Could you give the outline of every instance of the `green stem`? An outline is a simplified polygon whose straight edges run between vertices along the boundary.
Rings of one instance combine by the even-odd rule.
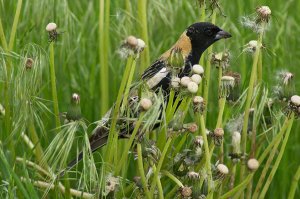
[[[8,50],[11,51],[13,49],[15,38],[17,28],[19,19],[22,6],[22,0],[18,0],[17,5],[17,7],[14,19],[12,28],[10,36],[10,38],[8,46]]]
[[[257,48],[254,55],[254,56],[252,68],[251,75],[249,83],[246,101],[244,117],[244,121],[242,130],[241,143],[242,154],[244,154],[246,153],[247,143],[247,133],[249,116],[249,112],[251,105],[252,98],[254,89],[254,86],[257,74],[257,68],[258,60],[260,52],[260,48],[258,47]],[[242,180],[244,178],[245,168],[244,166],[241,167],[240,176],[240,180]],[[260,34],[257,42],[259,46],[261,45],[263,34],[263,32]]]
[[[150,195],[153,195],[154,193],[155,188],[156,184],[156,178],[157,178],[162,166],[164,159],[169,147],[172,140],[173,139],[169,138],[168,139],[165,145],[163,150],[159,161],[157,165],[156,171],[155,171],[153,179],[151,184]]]
[[[298,182],[300,178],[300,166],[298,166],[298,168],[295,175],[294,175],[290,190],[289,192],[288,199],[294,199],[294,197],[298,184]]]
[[[143,116],[144,115],[143,112],[140,116],[138,121],[136,122],[135,127],[130,137],[130,138],[126,144],[125,149],[124,147],[123,153],[117,167],[115,171],[115,175],[118,176],[128,157],[128,152],[130,149],[138,131],[140,126],[142,122]]]
[[[109,17],[110,1],[108,0],[100,0],[100,4],[99,25],[99,46],[100,68],[100,79],[101,107],[101,115],[102,115],[108,110],[109,104],[109,67],[108,63],[109,39]]]
[[[160,178],[158,175],[156,179],[157,183],[156,181],[158,189],[158,197],[159,199],[163,199],[164,198],[163,193],[163,189],[161,183]],[[156,168],[154,164],[153,164],[152,168],[153,166],[153,172],[156,172]]]
[[[50,71],[51,83],[52,97],[54,109],[55,118],[56,128],[58,129],[60,126],[59,110],[57,94],[56,81],[55,69],[54,60],[54,42],[51,42],[50,45]]]
[[[211,58],[212,50],[212,46],[210,46],[207,51],[209,56],[209,57],[206,63],[205,70],[205,78],[203,91],[204,95],[203,97],[206,102],[208,102],[209,95],[208,94],[210,83],[211,64]],[[214,24],[215,24],[216,18],[216,13],[213,9],[212,18],[211,22]],[[207,110],[206,108],[204,111],[204,120],[206,120]]]
[[[270,185],[277,170],[280,163],[285,150],[286,145],[288,140],[293,123],[294,119],[294,114],[292,114],[290,119],[289,122],[287,131],[284,137],[284,139],[280,149],[280,151],[275,162],[274,166],[273,166],[271,171],[267,179],[265,184],[259,197],[261,199],[265,198],[266,193]]]
[[[147,22],[147,0],[138,0],[137,5],[138,18],[140,25],[140,31],[141,39],[143,39],[147,47],[147,48],[144,49],[144,53],[141,56],[141,67],[139,72],[141,73],[145,68],[149,66],[150,62],[149,47],[148,31]]]
[[[130,73],[131,66],[133,62],[133,58],[134,57],[130,56],[127,61],[125,69],[124,74],[121,81],[120,87],[115,105],[113,109],[113,112],[111,126],[108,139],[108,143],[106,153],[106,162],[112,163],[111,162],[113,156],[111,152],[113,146],[116,151],[117,147],[116,142],[118,137],[116,129],[116,125],[120,108],[121,103],[126,84],[127,81]]]
[[[5,35],[2,24],[2,21],[0,17],[0,38],[2,46],[5,51],[8,50],[8,47]]]
[[[261,84],[262,82],[262,74],[263,70],[262,67],[262,55],[260,52],[258,63],[258,69],[257,73],[258,77],[258,84]]]
[[[30,118],[29,124],[29,128],[28,128],[30,135],[32,141],[35,147],[35,150],[34,150],[36,158],[40,165],[41,164],[44,162],[43,159],[44,155],[43,150],[41,146],[39,138],[36,132],[36,131],[33,120],[31,119]]]
[[[164,175],[168,177],[173,181],[180,187],[184,187],[184,186],[180,180],[178,179],[168,171],[167,170],[163,170],[160,172]]]
[[[205,168],[207,172],[208,184],[208,193],[210,193],[212,182],[212,175],[210,161],[210,152],[207,138],[204,117],[201,113],[199,117],[199,115],[197,115],[197,119],[198,117],[197,121],[201,120],[200,121],[201,131],[201,135],[202,135],[204,143],[205,161]]]
[[[276,137],[276,141],[273,146],[272,149],[272,150],[264,167],[256,186],[255,190],[253,194],[252,199],[257,199],[259,195],[261,188],[262,187],[267,173],[271,165],[273,158],[274,158],[277,151],[277,149],[280,143],[281,139],[283,136],[285,132],[288,127],[289,123],[289,118],[286,118],[286,119],[279,133],[278,132],[279,137]]]
[[[152,199],[151,198],[147,185],[147,182],[144,171],[143,164],[143,159],[142,154],[141,145],[139,142],[137,145],[138,161],[138,168],[140,175],[142,184],[145,194],[148,199]]]
[[[233,189],[222,195],[219,199],[226,199],[232,196],[238,192],[243,191],[251,180],[254,174],[255,173],[252,173],[248,175],[245,180],[244,180],[238,185]]]
[[[223,97],[219,99],[219,112],[217,121],[216,128],[222,128],[223,124],[222,126],[222,119],[225,107],[226,102],[226,98],[224,97]]]

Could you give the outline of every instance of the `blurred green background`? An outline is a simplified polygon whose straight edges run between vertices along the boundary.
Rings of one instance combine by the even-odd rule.
[[[82,112],[87,121],[93,122],[101,118],[101,101],[103,97],[100,93],[100,78],[99,35],[99,1],[49,0],[28,0],[23,2],[20,19],[17,30],[16,40],[13,51],[19,54],[28,43],[34,43],[49,51],[48,35],[44,28],[50,22],[56,22],[61,33],[55,48],[55,60],[59,106],[60,111],[66,111],[72,92],[80,93]],[[276,73],[283,70],[287,70],[295,74],[296,89],[299,95],[299,75],[300,53],[299,48],[300,36],[300,1],[296,0],[284,1],[280,0],[264,1],[219,0],[220,8],[226,17],[222,16],[218,11],[216,24],[231,33],[233,37],[225,42],[219,42],[214,45],[214,51],[229,49],[231,56],[231,69],[242,73],[242,81],[246,81],[250,75],[252,63],[251,56],[242,54],[243,46],[249,41],[257,38],[256,33],[242,26],[240,18],[246,16],[254,13],[257,6],[268,5],[272,11],[271,25],[264,38],[265,49],[263,57],[264,82],[270,89],[276,82]],[[147,5],[147,22],[149,38],[149,48],[151,62],[157,58],[174,43],[187,26],[199,20],[201,15],[199,5],[196,0],[148,0]],[[120,0],[112,0],[109,18],[109,48],[105,49],[109,57],[109,72],[108,76],[109,94],[108,98],[111,105],[116,98],[125,63],[120,57],[117,52],[122,41],[129,35],[141,36],[141,27],[138,18],[137,0],[126,1]],[[282,161],[268,193],[268,198],[286,198],[293,175],[300,162],[299,156],[300,146],[299,122],[297,120]],[[5,34],[8,39],[12,25],[17,2],[16,0],[0,0],[0,14]],[[51,100],[50,81],[48,76],[44,81],[46,86],[43,90],[43,98]],[[212,128],[215,120],[211,121],[218,110],[209,106],[208,128]],[[217,87],[212,78],[210,98],[217,103]],[[51,118],[45,118],[49,124],[48,129],[53,128],[54,122]],[[210,21],[210,11],[208,7],[206,20]],[[217,71],[213,68],[212,77],[217,76]],[[3,96],[0,96],[0,102],[4,103]],[[129,1],[131,8],[127,7]],[[299,189],[296,194],[300,196]],[[140,65],[139,68],[147,68]],[[139,74],[135,75],[137,80]],[[142,71],[138,69],[138,73]]]

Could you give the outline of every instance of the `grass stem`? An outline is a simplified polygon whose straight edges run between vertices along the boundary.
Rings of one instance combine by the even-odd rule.
[[[140,175],[142,184],[145,194],[148,199],[151,199],[151,196],[148,189],[146,177],[144,171],[143,165],[143,161],[141,145],[139,142],[137,145],[138,161],[138,168]]]
[[[270,173],[263,188],[261,193],[259,197],[261,199],[265,198],[266,192],[267,192],[270,185],[276,172],[278,167],[280,163],[285,150],[286,145],[289,138],[289,137],[293,123],[294,119],[294,114],[292,114],[290,119],[289,120],[288,124],[288,128],[285,134],[282,145],[281,146],[279,153]]]
[[[61,125],[60,124],[59,112],[58,99],[57,95],[56,80],[55,68],[54,61],[54,42],[51,42],[50,45],[50,73],[51,83],[52,97],[54,110],[55,118],[56,129],[58,130],[59,129]]]
[[[300,177],[300,167],[299,165],[295,175],[294,176],[292,181],[291,186],[288,197],[288,199],[294,199],[294,195],[295,195],[298,184]]]

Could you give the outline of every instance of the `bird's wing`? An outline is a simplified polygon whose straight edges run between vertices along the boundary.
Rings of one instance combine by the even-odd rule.
[[[166,61],[161,59],[157,60],[151,65],[151,66],[146,69],[142,75],[142,79],[145,80],[147,80],[151,78],[156,74],[162,69],[166,66]]]

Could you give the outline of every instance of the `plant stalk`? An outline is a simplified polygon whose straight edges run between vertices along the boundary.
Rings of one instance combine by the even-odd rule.
[[[59,129],[61,125],[60,126],[59,110],[57,94],[56,81],[55,69],[54,60],[54,42],[51,42],[50,45],[50,73],[51,83],[52,97],[54,110],[55,118],[56,129],[58,130]]]

